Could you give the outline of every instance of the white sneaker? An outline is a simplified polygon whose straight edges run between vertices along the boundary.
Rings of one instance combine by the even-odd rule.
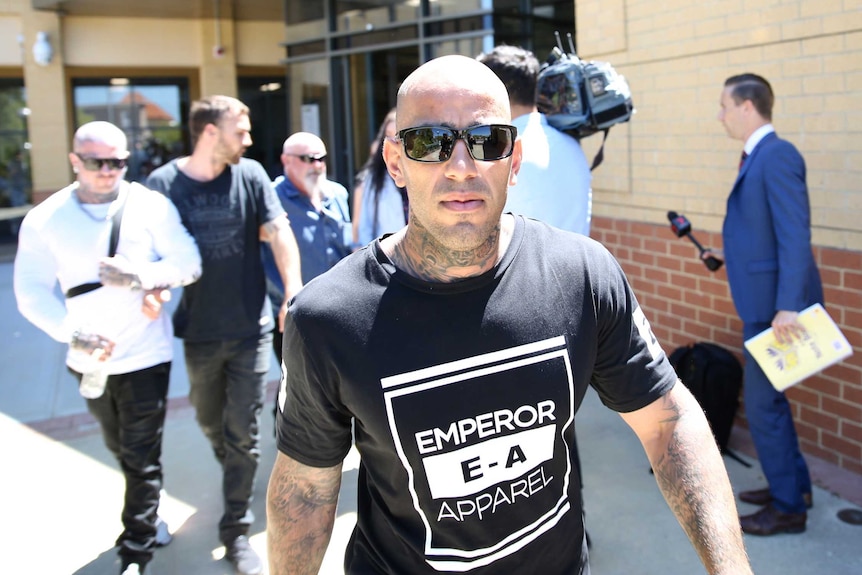
[[[140,565],[136,563],[131,563],[133,564],[129,564],[121,574],[122,575],[141,575]]]

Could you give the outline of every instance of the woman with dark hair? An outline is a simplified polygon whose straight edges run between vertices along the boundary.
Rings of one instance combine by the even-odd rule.
[[[361,247],[385,233],[394,232],[405,226],[407,219],[407,197],[405,188],[399,188],[388,173],[382,153],[384,139],[396,136],[395,121],[395,112],[393,108],[385,117],[379,129],[369,157],[357,178],[358,182],[354,189],[353,209],[354,241]]]

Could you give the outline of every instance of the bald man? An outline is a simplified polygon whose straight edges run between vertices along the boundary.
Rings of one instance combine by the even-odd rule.
[[[354,439],[362,460],[358,478],[357,526],[345,552],[345,573],[429,574],[442,572],[576,574],[589,573],[574,449],[574,416],[590,384],[608,407],[620,413],[643,444],[661,490],[711,574],[750,574],[729,480],[703,412],[672,370],[617,262],[602,246],[587,237],[503,212],[508,186],[516,184],[522,153],[504,85],[486,65],[464,56],[446,56],[427,62],[405,79],[397,95],[397,137],[385,140],[383,153],[390,175],[410,196],[407,227],[370,243],[301,291],[289,308],[285,324],[284,367],[276,458],[268,489],[268,547],[271,573],[317,573],[331,533],[341,480],[342,462]]]
[[[163,195],[123,179],[129,154],[125,134],[111,123],[98,121],[84,124],[75,132],[70,162],[77,180],[32,209],[22,222],[14,271],[14,286],[19,309],[24,317],[58,341],[70,344],[66,362],[69,370],[82,384],[80,388],[88,409],[101,426],[105,443],[117,460],[125,478],[126,490],[122,518],[124,530],[117,541],[123,574],[143,574],[157,544],[169,544],[171,536],[157,514],[162,479],[161,444],[173,347],[173,329],[169,318],[157,303],[144,305],[147,292],[191,284],[201,274],[201,260],[195,241],[183,226],[175,206]],[[70,530],[81,528],[82,517],[68,517]],[[56,296],[58,284],[65,298]]]
[[[284,174],[273,181],[273,187],[286,212],[299,248],[302,280],[304,284],[328,270],[350,252],[352,228],[348,204],[348,193],[344,186],[327,178],[326,146],[318,136],[307,132],[297,132],[285,139],[281,156]],[[270,247],[264,243],[262,252],[269,293],[272,300],[280,303],[284,298],[284,288]],[[282,358],[282,334],[276,329],[273,333],[273,347],[280,363]]]

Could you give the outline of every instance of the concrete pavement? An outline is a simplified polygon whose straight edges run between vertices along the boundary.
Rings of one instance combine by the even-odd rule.
[[[28,324],[16,310],[11,288],[12,263],[0,262],[0,364],[0,460],[3,464],[0,504],[5,520],[0,527],[0,573],[28,573],[97,575],[117,573],[119,564],[112,544],[119,533],[123,481],[96,428],[85,414],[72,380],[63,367],[64,348]],[[689,574],[705,572],[689,542],[660,495],[639,442],[619,417],[602,406],[594,392],[589,393],[576,419],[584,472],[587,526],[592,539],[591,566],[593,574]],[[164,437],[165,496],[160,510],[176,536],[171,545],[158,551],[147,575],[230,575],[234,571],[223,558],[216,527],[221,513],[220,470],[185,398],[187,385],[180,347],[177,341],[168,419]],[[860,510],[862,487],[860,479],[811,460],[817,486],[806,534],[762,538],[746,536],[746,544],[757,575],[788,575],[814,573],[857,575],[862,572],[862,526],[847,524],[836,516],[843,509]],[[354,451],[345,463],[343,485],[334,534],[322,573],[341,574],[341,555],[355,520],[355,486],[358,458]],[[271,414],[264,415],[262,464],[256,485],[254,511],[257,518],[250,542],[265,557],[265,489],[275,453]],[[752,456],[746,431],[736,428],[730,446],[753,464],[749,469],[729,457],[724,459],[735,491],[763,486],[765,479]],[[740,513],[754,512],[755,507],[740,503]],[[273,367],[273,384],[279,372]]]

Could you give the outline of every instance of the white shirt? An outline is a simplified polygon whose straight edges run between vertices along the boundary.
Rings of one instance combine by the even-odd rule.
[[[523,158],[516,185],[509,188],[505,210],[543,221],[553,226],[589,236],[591,215],[591,175],[588,162],[578,140],[550,126],[543,114],[535,112],[517,117],[512,121],[518,130],[518,136],[522,141]]]
[[[744,151],[746,155],[750,155],[759,142],[768,134],[775,132],[773,124],[769,123],[762,126],[753,132],[746,141],[744,147]]]
[[[74,331],[99,335],[115,342],[115,349],[103,368],[110,375],[134,372],[171,360],[173,352],[173,331],[170,319],[164,309],[157,319],[151,320],[142,313],[143,291],[122,287],[106,286],[72,298],[64,298],[62,294],[71,288],[86,283],[99,281],[99,261],[107,256],[112,224],[111,217],[124,198],[125,203],[116,254],[132,263],[144,289],[186,285],[196,280],[201,272],[201,260],[195,241],[182,224],[176,208],[165,196],[136,184],[124,185],[116,202],[100,204],[81,204],[75,195],[76,183],[57,192],[28,212],[21,225],[14,269],[14,289],[19,309],[23,316],[57,341],[69,342]],[[92,369],[92,359],[84,353],[69,349],[67,365],[79,373]]]

